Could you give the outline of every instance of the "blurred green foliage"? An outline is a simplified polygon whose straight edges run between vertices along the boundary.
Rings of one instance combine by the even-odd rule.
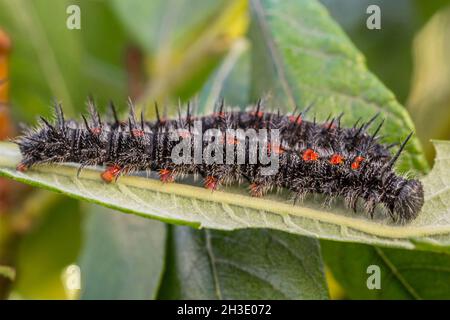
[[[414,62],[414,71],[411,90],[409,97],[407,106],[416,124],[417,135],[421,138],[428,159],[431,162],[434,157],[434,150],[431,145],[430,139],[450,139],[450,65],[449,61],[450,43],[450,5],[435,14],[415,38],[413,50]]]
[[[19,244],[17,260],[17,280],[14,287],[15,292],[20,298],[29,299],[62,299],[66,297],[66,292],[61,279],[63,269],[77,260],[78,253],[81,246],[81,217],[79,209],[80,204],[78,201],[61,197],[57,197],[50,206],[46,206],[42,217],[32,227],[32,229]]]

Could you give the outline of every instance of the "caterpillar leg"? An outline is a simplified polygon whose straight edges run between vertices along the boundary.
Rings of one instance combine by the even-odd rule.
[[[159,178],[161,182],[165,183],[169,183],[174,182],[175,178],[173,173],[174,172],[168,169],[160,169],[158,173],[159,173]]]
[[[206,178],[204,180],[204,187],[207,189],[212,190],[216,190],[218,187],[220,183],[219,179],[213,176],[206,176]]]
[[[252,182],[249,187],[250,191],[250,195],[253,197],[262,197],[269,191],[270,187],[270,185],[266,183],[262,182]]]
[[[27,171],[29,167],[26,163],[22,162],[21,162],[16,166],[16,170],[22,172],[23,172]]]
[[[116,180],[122,169],[120,166],[116,165],[111,165],[113,166],[108,166],[106,170],[102,173],[101,172],[101,177],[106,183],[110,183],[114,180]]]

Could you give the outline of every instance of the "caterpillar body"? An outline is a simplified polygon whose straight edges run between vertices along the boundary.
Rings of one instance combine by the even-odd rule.
[[[103,181],[112,182],[122,174],[127,174],[137,171],[157,171],[161,181],[168,183],[187,174],[203,176],[205,188],[214,190],[223,185],[248,181],[251,196],[261,197],[273,189],[287,189],[292,192],[295,200],[310,194],[321,194],[330,199],[342,197],[347,205],[356,212],[358,199],[362,200],[364,209],[372,218],[377,206],[382,206],[395,222],[405,222],[416,218],[423,205],[423,187],[419,180],[406,178],[394,172],[394,165],[411,136],[407,137],[393,156],[389,150],[394,146],[381,143],[377,135],[382,125],[382,120],[372,133],[367,132],[378,116],[364,123],[347,128],[341,127],[341,115],[321,123],[304,120],[305,111],[288,115],[263,111],[260,103],[246,111],[232,111],[223,104],[211,115],[197,117],[191,114],[189,106],[186,115],[170,120],[161,118],[156,106],[157,120],[145,121],[143,116],[136,117],[133,106],[130,102],[130,114],[127,121],[120,121],[112,104],[113,121],[103,122],[92,100],[88,103],[90,115],[89,121],[83,115],[83,122],[65,119],[60,104],[55,104],[55,123],[42,118],[38,129],[29,129],[16,140],[23,157],[16,169],[24,171],[38,163],[74,162],[80,164],[80,170],[86,166],[99,165],[107,166],[101,175]],[[217,142],[210,155],[227,154],[227,162],[221,161],[180,162],[174,160],[174,152],[183,139],[189,157],[194,158],[195,146],[207,151],[213,141]],[[252,149],[247,137],[230,134],[231,130],[253,130],[257,133],[267,130],[278,130],[280,138],[275,141],[272,136],[264,136],[263,143]],[[249,161],[255,151],[267,157],[276,156],[278,167],[272,174],[265,173],[268,164],[258,157],[255,162]],[[216,130],[213,138],[195,138],[212,130]],[[200,129],[196,128],[195,123],[200,124]],[[231,149],[231,162],[228,156]]]

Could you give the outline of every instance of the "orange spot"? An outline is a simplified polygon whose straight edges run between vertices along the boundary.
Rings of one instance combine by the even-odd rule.
[[[211,190],[215,190],[216,189],[218,185],[218,181],[215,177],[211,176],[207,176],[204,182],[204,187]]]
[[[143,137],[144,135],[144,131],[143,131],[139,129],[133,129],[132,132],[133,136],[136,137]]]
[[[191,134],[189,131],[185,131],[183,130],[179,132],[179,136],[184,139],[187,138],[188,138],[192,135]]]
[[[216,112],[212,114],[214,115],[212,116],[219,117],[225,117],[225,113],[223,112]]]
[[[239,144],[239,140],[235,137],[231,136],[227,136],[227,140],[226,138],[227,142],[225,142],[229,145],[235,145]]]
[[[250,113],[252,114],[250,115],[255,116],[259,118],[262,118],[264,116],[264,112],[260,111],[256,112],[257,111],[254,111]]]
[[[357,162],[353,162],[351,165],[351,167],[354,171],[355,170],[359,169],[360,165],[361,164]]]
[[[269,144],[267,145],[268,153],[271,153],[273,150],[274,154],[275,154],[279,155],[283,153],[285,150],[278,144],[271,146],[273,145]]]
[[[318,155],[315,151],[311,149],[308,149],[304,151],[303,156],[303,160],[306,161],[315,161],[317,160],[319,156]]]
[[[342,156],[338,154],[333,154],[329,161],[329,162],[334,165],[342,164],[343,162],[343,158]]]
[[[101,134],[102,130],[100,127],[96,127],[91,129],[92,134],[97,135]]]
[[[365,159],[361,156],[357,156],[354,160],[355,161],[351,164],[351,168],[354,170],[355,170],[359,169],[361,162]]]
[[[323,125],[323,127],[329,129],[327,128],[333,129],[337,128],[337,125],[333,122],[325,122]]]
[[[292,115],[288,117],[289,121],[292,123],[297,123],[295,124],[300,125],[302,123],[302,119],[300,115],[300,117]]]
[[[162,181],[164,183],[170,183],[174,181],[174,178],[172,174],[172,171],[167,169],[160,169],[159,171],[159,175],[160,181]]]
[[[117,177],[121,170],[121,168],[120,167],[116,165],[111,165],[113,166],[109,166],[101,175],[101,177],[105,182],[110,183]]]
[[[24,165],[26,164],[20,163],[16,166],[16,170],[22,172],[24,172],[28,170],[28,166]]]
[[[223,134],[222,134],[219,139],[219,142],[223,144],[224,142],[229,145],[235,145],[239,144],[239,140],[236,137],[232,136],[226,136],[226,140],[225,142],[224,136]]]

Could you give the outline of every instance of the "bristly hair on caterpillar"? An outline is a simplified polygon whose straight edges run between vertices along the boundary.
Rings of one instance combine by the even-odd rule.
[[[373,218],[376,206],[384,207],[393,221],[402,223],[416,218],[422,208],[424,200],[423,186],[419,180],[405,178],[395,173],[393,167],[412,135],[408,135],[393,156],[389,150],[397,144],[386,145],[380,142],[378,134],[384,121],[380,121],[371,134],[368,129],[378,120],[379,114],[364,123],[360,119],[351,127],[341,127],[342,114],[336,117],[329,116],[324,123],[304,119],[311,106],[300,112],[283,115],[279,112],[264,112],[261,101],[244,111],[237,111],[225,106],[223,99],[213,114],[200,116],[193,115],[189,103],[185,117],[179,114],[177,119],[162,118],[155,103],[156,121],[146,121],[142,113],[137,116],[131,100],[129,115],[126,121],[119,120],[114,104],[110,103],[112,122],[102,120],[92,99],[88,100],[89,119],[82,115],[83,122],[65,119],[61,105],[55,102],[55,121],[51,122],[41,116],[39,128],[29,129],[15,141],[19,146],[23,157],[16,170],[24,171],[36,164],[45,163],[71,162],[79,164],[80,170],[87,166],[97,165],[106,166],[101,178],[106,182],[114,182],[120,175],[140,171],[157,171],[162,182],[169,183],[187,174],[203,176],[205,188],[214,190],[224,185],[249,181],[250,196],[261,197],[273,189],[289,189],[293,194],[294,202],[308,194],[321,194],[329,198],[342,197],[349,208],[356,212],[358,199],[363,201],[365,211]],[[173,160],[173,153],[184,138],[189,147],[196,147],[195,137],[213,129],[217,140],[223,143],[212,153],[216,154],[232,150],[230,162],[178,162]],[[253,150],[245,140],[228,133],[232,130],[278,130],[280,141],[276,145],[268,137],[262,147],[258,146],[260,154],[276,155],[279,165],[278,170],[270,175],[265,174],[266,164],[258,158],[256,162],[249,162]],[[202,150],[209,147],[210,140],[200,139]],[[236,161],[239,156],[239,149],[243,154],[243,162]],[[172,139],[175,132],[179,136],[179,140]],[[195,127],[196,122],[200,124],[200,131]]]

